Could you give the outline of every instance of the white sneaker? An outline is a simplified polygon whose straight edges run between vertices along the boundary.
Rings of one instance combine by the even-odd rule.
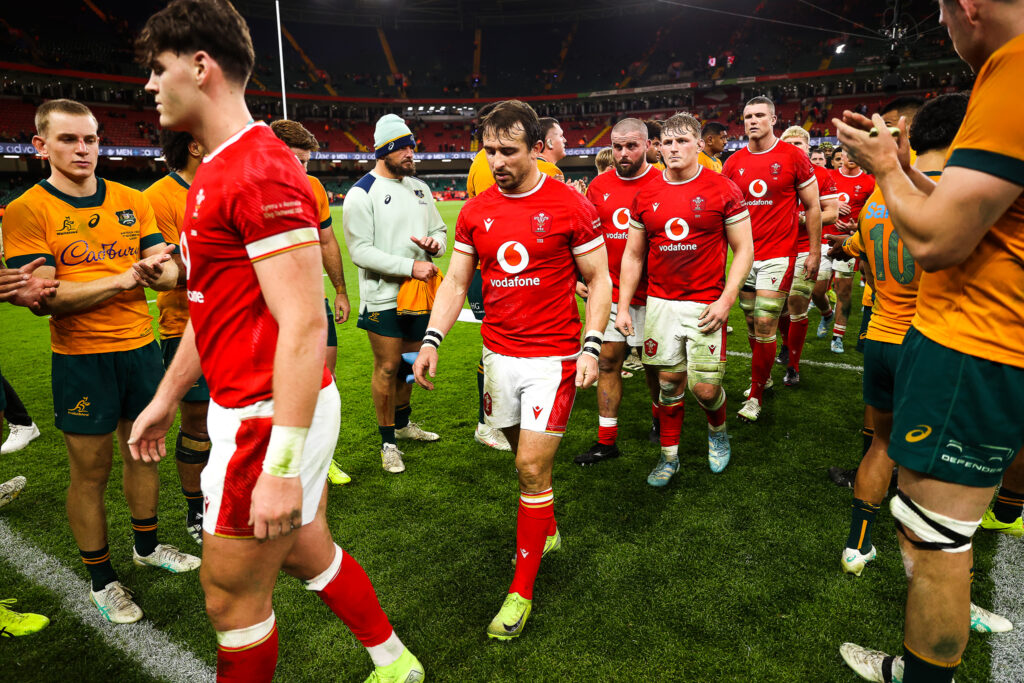
[[[150,555],[142,556],[133,548],[133,563],[139,566],[151,566],[161,568],[173,573],[181,573],[191,571],[198,568],[201,564],[201,558],[182,552],[172,545],[164,544],[158,544],[155,549]]]
[[[971,626],[971,631],[982,633],[997,633],[1008,632],[1014,628],[1013,623],[1007,619],[978,606],[972,602],[970,606]]]
[[[7,454],[16,452],[22,450],[32,441],[40,436],[40,430],[34,422],[28,426],[9,425],[10,429],[8,437],[0,448],[0,454]]]
[[[504,435],[500,429],[492,428],[484,424],[478,424],[474,434],[474,440],[481,444],[500,451],[511,451],[511,447]]]
[[[402,439],[422,441],[430,442],[439,440],[439,435],[435,433],[426,431],[421,428],[419,424],[410,421],[407,426],[395,431],[396,438]]]
[[[3,507],[14,500],[24,488],[27,482],[25,476],[17,476],[0,485],[0,507]]]
[[[402,458],[403,452],[399,450],[395,444],[385,443],[381,450],[382,468],[389,473],[400,473],[405,471],[405,466]]]
[[[143,612],[133,600],[131,592],[118,581],[111,581],[101,592],[90,591],[90,599],[104,618],[113,623],[120,624],[133,623],[139,621],[143,616]]]
[[[774,384],[773,378],[769,377],[766,382],[764,388],[765,392],[766,391],[773,388]],[[744,399],[749,399],[751,391],[751,387],[748,387],[743,393]]]
[[[631,353],[630,353],[624,361],[623,364],[623,368],[628,371],[637,372],[643,371],[644,367],[641,360]]]
[[[867,649],[853,643],[847,642],[840,645],[840,654],[848,666],[863,679],[877,683],[902,683],[904,664],[902,658],[898,656],[891,656],[884,652]],[[888,669],[889,677],[885,676]]]
[[[738,417],[742,420],[749,423],[756,422],[759,417],[761,410],[761,404],[759,400],[755,398],[748,398],[742,405],[740,409],[737,413]]]
[[[876,549],[872,545],[868,553],[861,554],[858,549],[852,548],[845,548],[841,556],[841,565],[844,573],[852,574],[859,577],[862,573],[867,563],[875,559],[877,555]]]

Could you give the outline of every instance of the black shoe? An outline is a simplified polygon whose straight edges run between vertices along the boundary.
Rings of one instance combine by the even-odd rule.
[[[831,466],[828,471],[829,478],[839,487],[853,488],[856,477],[857,469],[845,469],[835,466]]]
[[[656,419],[652,421],[652,425],[648,434],[648,438],[649,442],[656,445],[660,445],[660,422]]]
[[[616,444],[608,445],[597,443],[586,452],[578,455],[574,458],[574,462],[579,465],[592,465],[608,459],[619,457],[620,452]]]
[[[776,364],[783,365],[787,365],[789,360],[789,348],[784,344],[782,344],[779,353],[775,361]]]
[[[786,370],[785,376],[783,381],[786,386],[795,386],[799,384],[800,380],[800,373],[790,366]]]

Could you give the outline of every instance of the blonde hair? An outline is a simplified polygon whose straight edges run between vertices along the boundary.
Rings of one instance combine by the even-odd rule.
[[[598,174],[602,173],[614,164],[613,150],[609,147],[604,147],[599,150],[595,158],[595,164]]]
[[[37,108],[34,121],[38,136],[45,138],[48,130],[50,115],[55,112],[78,116],[90,116],[98,126],[98,120],[87,106],[79,102],[68,99],[55,99],[46,102]]]
[[[807,130],[800,126],[794,125],[785,130],[780,137],[780,139],[784,140],[791,137],[799,137],[809,144],[810,144],[810,135]]]

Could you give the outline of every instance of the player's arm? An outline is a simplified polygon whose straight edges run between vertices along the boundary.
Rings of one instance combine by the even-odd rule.
[[[608,268],[607,251],[603,243],[599,247],[588,252],[574,255],[576,265],[588,289],[588,296],[585,307],[586,333],[583,350],[577,361],[577,371],[575,383],[577,387],[587,388],[597,380],[598,372],[597,358],[600,352],[600,341],[595,349],[592,343],[588,344],[593,330],[602,335],[606,328],[610,313],[612,285]]]
[[[752,236],[752,226],[748,213],[740,219],[726,225],[726,238],[733,253],[733,257],[722,293],[718,299],[703,310],[699,318],[698,327],[705,333],[715,332],[728,322],[729,314],[748,275],[753,263],[754,250]]]
[[[34,275],[35,271],[45,263],[46,258],[40,257],[28,263],[17,269],[0,268],[0,302],[9,302],[15,305],[24,307],[36,312],[40,310],[44,300],[54,296],[60,282],[49,279],[42,279]]]
[[[166,244],[161,241],[158,245],[147,248],[142,251],[142,259],[133,265],[132,269],[136,278],[140,285],[151,288],[157,291],[169,291],[178,285],[179,271],[176,261],[171,256],[177,248],[174,244]]]
[[[797,189],[799,199],[804,206],[805,220],[805,225],[810,245],[816,245],[821,243],[822,224],[822,215],[817,184],[816,180]],[[820,262],[820,249],[810,249],[805,261],[805,280],[816,281]]]
[[[274,412],[272,429],[263,468],[252,493],[250,519],[256,539],[273,539],[301,525],[302,487],[299,475],[306,436],[312,421],[323,377],[326,326],[319,292],[323,289],[320,273],[321,258],[318,250],[302,247],[254,261],[253,266],[265,301],[279,328],[274,358],[273,381]]]
[[[629,231],[620,267],[619,282],[619,299],[617,303],[616,328],[626,336],[630,336],[634,333],[629,306],[638,288],[648,250],[648,241],[645,228],[641,223],[631,220],[629,224]]]
[[[434,258],[442,257],[446,251],[447,241],[447,226],[437,210],[436,202],[431,205],[432,210],[431,223],[429,227],[425,238],[411,237],[411,240]]]
[[[146,462],[157,462],[166,455],[165,437],[175,418],[179,403],[198,379],[201,373],[193,326],[190,320],[187,325],[171,364],[167,369],[152,400],[134,421],[128,442],[131,455],[134,459]]]
[[[435,385],[427,378],[428,373],[431,378],[436,377],[436,371],[439,345],[457,320],[463,306],[477,263],[477,255],[467,253],[456,248],[451,258],[448,271],[436,293],[428,324],[428,328],[413,368],[413,373],[417,383],[430,391]]]
[[[839,202],[837,196],[832,198],[820,200],[821,214],[821,223],[823,227],[829,225],[835,224],[838,218],[838,208]]]
[[[338,242],[332,228],[328,227],[319,230],[319,242],[323,267],[335,291],[334,308],[334,318],[337,323],[345,323],[350,315],[350,302],[348,297],[346,283],[344,278],[343,263]]]

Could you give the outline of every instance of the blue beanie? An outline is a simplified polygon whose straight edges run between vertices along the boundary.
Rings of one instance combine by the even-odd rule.
[[[393,151],[406,147],[411,147],[415,148],[416,144],[413,134],[402,118],[393,114],[386,114],[377,121],[374,135],[375,155],[377,159],[383,158]]]

